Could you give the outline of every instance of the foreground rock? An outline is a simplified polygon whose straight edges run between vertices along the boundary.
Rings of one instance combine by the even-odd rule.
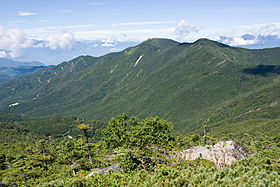
[[[230,165],[234,162],[245,158],[248,158],[248,153],[242,145],[238,142],[233,141],[229,140],[231,141],[221,141],[216,144],[213,146],[201,146],[191,147],[190,149],[174,153],[169,156],[169,160],[171,158],[175,158],[189,160],[194,160],[198,158],[209,160],[214,162],[216,167],[219,169],[222,167],[226,165]]]
[[[119,164],[115,164],[111,166],[106,168],[100,169],[91,173],[90,174],[86,176],[86,178],[90,177],[97,173],[102,174],[108,174],[110,170],[111,171],[121,171],[121,168]]]

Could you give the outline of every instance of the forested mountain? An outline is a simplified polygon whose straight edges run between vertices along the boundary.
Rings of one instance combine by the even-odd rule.
[[[232,123],[245,119],[250,119],[253,114],[255,118],[279,118],[279,96],[280,48],[253,50],[232,47],[206,39],[201,39],[193,43],[180,43],[166,39],[150,39],[136,46],[128,48],[120,52],[109,54],[101,57],[81,56],[68,62],[64,62],[59,65],[38,72],[19,80],[12,80],[2,85],[0,89],[0,108],[2,112],[19,114],[23,114],[31,118],[41,118],[50,116],[69,115],[75,115],[105,121],[118,114],[126,112],[141,118],[153,115],[157,115],[175,123],[175,131],[186,132],[194,131],[207,121],[214,123],[230,118]]]

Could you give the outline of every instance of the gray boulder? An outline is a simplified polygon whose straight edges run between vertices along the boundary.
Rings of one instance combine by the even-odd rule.
[[[249,154],[248,153],[242,145],[238,142],[233,141],[229,140],[230,141],[221,141],[216,144],[213,146],[201,146],[191,147],[190,149],[174,153],[170,155],[169,154],[169,158],[175,158],[189,160],[194,160],[198,158],[205,159],[214,162],[216,167],[219,169],[225,166],[226,165],[230,165],[234,162],[245,158],[248,158]]]

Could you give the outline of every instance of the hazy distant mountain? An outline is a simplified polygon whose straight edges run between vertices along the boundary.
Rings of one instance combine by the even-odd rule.
[[[156,115],[175,122],[175,128],[177,132],[189,131],[200,127],[206,120],[212,123],[228,119],[227,123],[231,123],[249,119],[253,115],[254,119],[263,118],[279,118],[280,81],[280,48],[253,50],[232,47],[206,39],[201,39],[193,43],[179,43],[175,41],[166,39],[150,39],[140,44],[116,53],[111,53],[101,57],[81,56],[70,61],[62,63],[54,67],[41,70],[19,80],[9,81],[0,86],[0,111],[26,115],[34,118],[61,115],[77,115],[99,120],[107,120],[116,115],[125,112],[140,117],[144,117]]]
[[[40,62],[32,61],[34,62],[21,62],[8,59],[4,58],[0,58],[0,83],[4,82],[11,79],[18,78],[22,78],[22,77],[31,73],[38,69],[50,67],[52,66],[44,66],[44,64]]]
[[[5,58],[0,58],[0,67],[12,67],[27,66],[43,66],[44,64],[40,62],[36,61],[28,62],[21,62]]]
[[[49,68],[54,66],[20,66],[18,67],[0,67],[0,83],[5,82],[12,79],[19,78],[23,78],[25,76],[30,74],[39,69]]]

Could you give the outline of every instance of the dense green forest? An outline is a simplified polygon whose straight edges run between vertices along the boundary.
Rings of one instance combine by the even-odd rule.
[[[3,119],[0,123],[1,127],[0,146],[0,165],[1,169],[0,176],[2,186],[113,186],[181,186],[185,185],[194,186],[252,186],[280,186],[280,143],[279,128],[279,121],[274,121],[275,125],[267,125],[267,121],[249,122],[244,124],[246,128],[250,127],[250,132],[241,128],[230,131],[231,127],[225,127],[224,130],[228,129],[231,133],[223,133],[223,128],[218,126],[205,125],[205,133],[202,129],[195,134],[180,136],[174,135],[172,123],[157,117],[150,117],[140,120],[135,117],[122,114],[111,119],[108,124],[98,121],[88,120],[76,117],[62,117],[45,120],[28,120],[18,116],[18,120]],[[202,159],[192,161],[173,159],[167,159],[168,155],[176,151],[188,149],[192,146],[203,145],[213,145],[219,141],[229,139],[241,142],[250,154],[249,158],[237,162],[230,166],[226,166],[218,170],[212,162]],[[98,168],[105,168],[116,164],[120,165],[121,171],[111,171],[107,174],[97,173],[89,177],[85,177]],[[92,164],[89,158],[89,148],[92,156]],[[259,131],[258,127],[267,127],[263,131]],[[268,134],[264,131],[276,132],[273,134]]]

